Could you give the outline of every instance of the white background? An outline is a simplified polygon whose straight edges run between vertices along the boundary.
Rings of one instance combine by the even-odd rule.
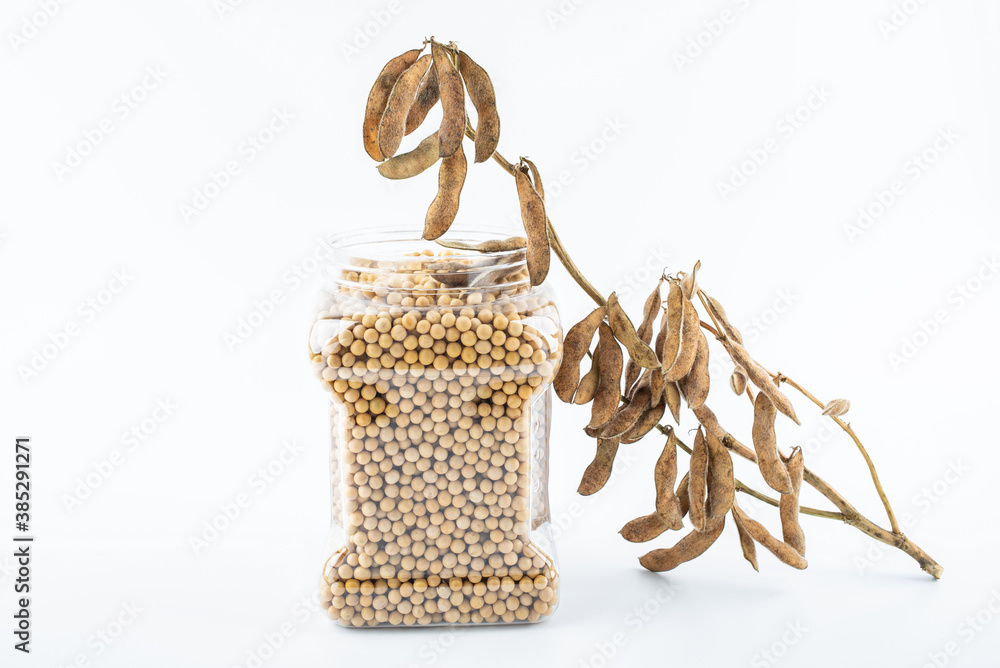
[[[350,2],[235,0],[229,8],[212,0],[51,2],[6,0],[0,13],[0,269],[3,534],[12,533],[13,436],[33,437],[33,651],[28,657],[12,651],[13,565],[8,547],[0,552],[4,666],[236,666],[263,650],[267,666],[528,664],[533,665],[996,666],[1000,650],[997,508],[998,300],[1000,96],[1000,7],[988,0],[918,3],[914,0],[647,2]],[[617,289],[634,313],[661,267],[677,272],[702,259],[701,284],[727,306],[757,357],[828,399],[844,395],[909,534],[945,567],[945,579],[935,583],[908,558],[835,521],[806,518],[810,568],[793,572],[761,550],[759,575],[742,560],[731,527],[707,555],[667,575],[644,573],[635,560],[650,546],[627,544],[615,534],[626,521],[651,510],[657,437],[623,450],[616,476],[599,495],[582,499],[574,491],[594,446],[580,432],[589,411],[559,405],[552,444],[551,500],[561,529],[562,605],[551,621],[522,628],[354,632],[340,629],[307,606],[321,567],[328,515],[326,398],[310,376],[304,345],[319,279],[312,256],[322,235],[383,223],[419,228],[436,181],[432,174],[393,186],[378,176],[360,143],[361,116],[369,87],[385,61],[431,36],[457,41],[493,75],[503,122],[501,153],[532,156],[549,182],[549,213],[577,262],[602,291]],[[805,446],[808,463],[874,520],[885,523],[863,461],[848,439],[796,397],[803,428],[779,427],[783,444]],[[512,183],[493,164],[471,167],[459,225],[516,223]],[[749,439],[748,412],[726,389],[726,357],[719,351],[713,404],[736,435]],[[251,502],[220,536],[197,554],[189,541],[242,493]],[[567,324],[589,311],[589,302],[557,266],[552,275]],[[241,171],[195,216],[181,212],[231,160]],[[105,120],[110,131],[68,173],[56,167]],[[252,158],[245,142],[271,123],[276,110],[293,118]],[[298,454],[271,483],[254,476],[293,440]],[[142,611],[108,646],[96,637],[133,603]],[[67,501],[117,450],[121,457],[87,499]],[[32,357],[69,328],[76,334],[31,374]],[[865,228],[857,226],[859,206],[876,211],[897,179],[897,195]],[[259,324],[238,346],[226,342],[243,318]],[[774,513],[743,500],[749,510],[775,527]],[[152,421],[159,400],[177,406],[160,422]],[[735,168],[751,175],[724,198]],[[766,145],[774,149],[760,167],[746,161]],[[123,437],[131,429],[148,430],[133,449]],[[264,644],[277,633],[285,638],[273,653]],[[737,475],[761,483],[750,466]]]

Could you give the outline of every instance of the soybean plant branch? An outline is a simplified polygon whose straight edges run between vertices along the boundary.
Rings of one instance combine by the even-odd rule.
[[[892,527],[892,531],[884,529],[862,515],[837,491],[813,472],[806,468],[803,476],[804,481],[833,503],[840,512],[804,507],[800,507],[800,514],[842,521],[881,542],[899,549],[916,560],[922,569],[936,579],[940,579],[944,569],[925,552],[902,534],[868,453],[849,425],[834,417],[839,426],[851,436],[867,462],[877,491],[884,505]],[[546,224],[550,245],[569,274],[586,293],[600,306],[606,305],[607,301],[582,273],[569,255],[555,231],[551,222],[547,217]],[[754,489],[737,479],[736,484],[737,490],[772,506],[778,506],[778,501]],[[725,444],[732,450],[752,461],[757,461],[754,452],[727,433]],[[712,320],[714,326],[701,321],[701,326],[720,339],[725,337],[725,331],[715,319],[699,291],[699,297]],[[512,177],[518,168],[498,152],[494,152],[493,159]],[[805,395],[820,407],[824,405],[795,382],[782,375],[781,379]],[[672,427],[657,423],[656,427],[662,434],[668,434]],[[474,141],[476,136],[475,130],[467,124],[466,135]],[[690,455],[691,449],[678,439],[678,445]]]

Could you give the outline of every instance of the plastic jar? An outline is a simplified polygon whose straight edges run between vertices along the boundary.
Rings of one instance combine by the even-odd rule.
[[[399,230],[337,236],[310,339],[310,357],[331,399],[332,527],[319,593],[330,617],[345,626],[359,627],[538,622],[554,612],[558,598],[558,582],[547,495],[547,462],[552,400],[551,382],[562,356],[560,320],[549,288],[529,286],[523,251],[485,253],[449,250]],[[470,243],[503,236],[488,231],[465,236]]]

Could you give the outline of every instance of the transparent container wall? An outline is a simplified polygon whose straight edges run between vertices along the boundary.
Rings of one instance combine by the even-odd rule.
[[[331,618],[352,627],[535,622],[551,614],[557,605],[558,582],[547,498],[548,441],[552,402],[550,385],[561,358],[559,317],[548,290],[529,286],[523,251],[484,254],[449,250],[399,234],[384,232],[337,239],[338,259],[330,268],[310,340],[313,363],[331,400],[332,523],[328,558],[323,569],[321,595]],[[471,235],[471,241],[495,238],[496,234]]]

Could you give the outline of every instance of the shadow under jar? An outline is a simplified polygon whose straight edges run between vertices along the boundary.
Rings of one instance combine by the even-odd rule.
[[[552,398],[551,381],[560,363],[562,332],[550,290],[529,285],[524,250],[484,253],[448,250],[398,230],[337,236],[310,341],[311,358],[331,401],[332,530],[319,591],[330,618],[351,627],[538,622],[556,610],[558,583],[548,504],[547,467]],[[502,236],[488,230],[466,236],[465,241],[475,242]]]

